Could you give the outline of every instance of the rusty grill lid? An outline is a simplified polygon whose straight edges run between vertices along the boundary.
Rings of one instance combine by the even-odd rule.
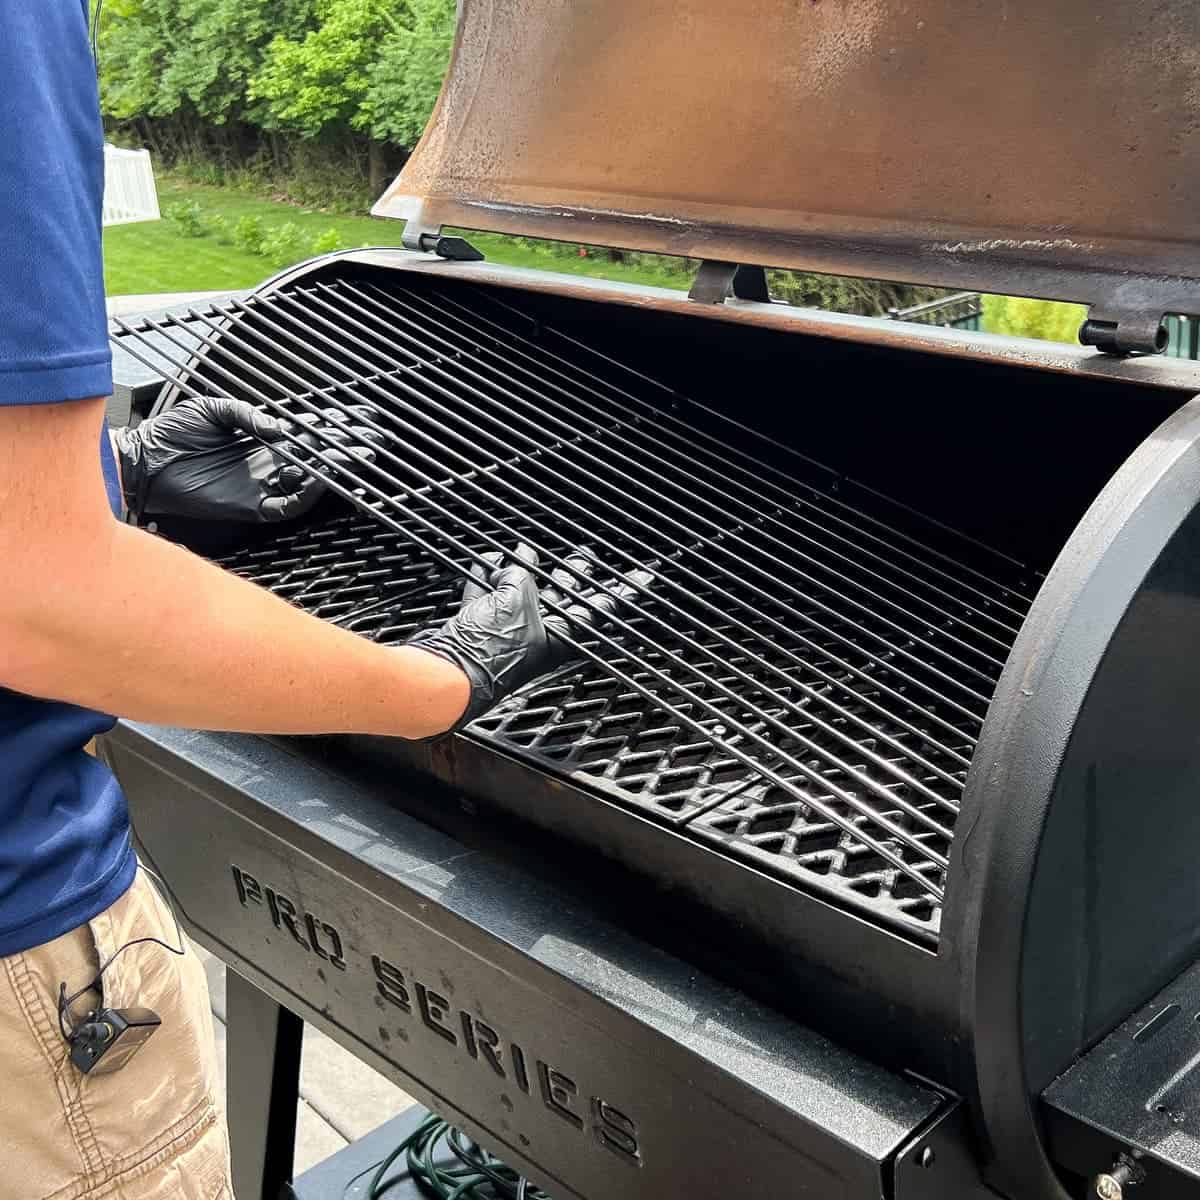
[[[463,0],[452,66],[423,141],[374,212],[409,219],[406,244],[445,224],[734,262],[895,279],[1087,302],[1095,319],[1119,325],[1126,349],[1149,348],[1165,311],[1200,312],[1200,5],[1190,0],[679,0]]]

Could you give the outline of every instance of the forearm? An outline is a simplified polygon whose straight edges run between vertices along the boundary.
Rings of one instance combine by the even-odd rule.
[[[267,592],[149,534],[113,521],[104,525],[68,563],[54,562],[51,586],[14,589],[0,614],[0,686],[143,720],[203,728],[286,733],[358,732],[420,737],[446,730],[465,708],[469,685],[460,671],[439,658],[415,649],[382,647],[305,614]],[[32,562],[25,565],[26,579],[51,576]]]

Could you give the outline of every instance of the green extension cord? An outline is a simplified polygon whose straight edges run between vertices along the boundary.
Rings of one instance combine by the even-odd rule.
[[[546,1194],[445,1121],[431,1114],[378,1165],[367,1192],[367,1200],[381,1200],[392,1186],[406,1178],[411,1178],[425,1194],[437,1200],[549,1200]],[[438,1166],[433,1162],[438,1145],[443,1140],[461,1165],[453,1167]],[[402,1155],[406,1156],[407,1171],[388,1179],[388,1172]]]

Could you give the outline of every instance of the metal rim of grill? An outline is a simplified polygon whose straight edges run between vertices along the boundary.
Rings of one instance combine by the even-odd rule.
[[[463,576],[488,553],[531,543],[570,601],[585,584],[613,589],[624,572],[652,563],[655,575],[602,631],[578,633],[580,659],[475,722],[469,733],[744,860],[923,939],[935,938],[961,791],[993,689],[1037,584],[1023,567],[863,491],[849,505],[828,472],[796,453],[784,470],[753,453],[755,434],[552,329],[541,328],[485,293],[458,295],[362,279],[304,285],[137,324],[114,321],[122,346],[188,394],[230,394],[253,400],[281,417],[322,413],[373,430],[376,461],[331,459],[332,437],[292,439],[279,456],[317,471],[358,510],[235,553],[222,562],[307,610],[385,644],[396,644],[455,610]],[[565,560],[582,545],[606,568],[584,581]]]

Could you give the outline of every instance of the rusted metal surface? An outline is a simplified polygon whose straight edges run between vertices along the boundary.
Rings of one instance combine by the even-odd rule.
[[[426,137],[375,211],[429,228],[443,223],[700,257],[1097,302],[1096,317],[1122,319],[1156,308],[1200,313],[1200,4],[1185,0],[766,0],[464,0],[452,67]]]
[[[804,336],[895,348],[976,362],[1016,366],[1063,375],[1122,380],[1126,384],[1177,390],[1183,399],[1200,392],[1200,362],[1181,358],[1153,357],[1119,360],[1080,346],[923,325],[768,303],[730,300],[722,304],[695,304],[681,291],[487,263],[460,264],[389,247],[346,252],[345,260],[451,278],[469,277],[499,286],[633,307],[675,312],[700,320],[714,320],[771,328]],[[303,266],[280,274],[280,283],[307,269]]]

